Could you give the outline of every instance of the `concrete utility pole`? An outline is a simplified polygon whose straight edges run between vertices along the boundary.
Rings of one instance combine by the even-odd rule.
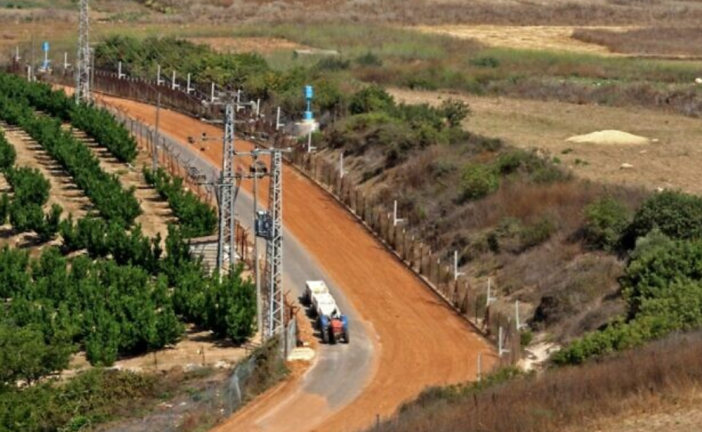
[[[159,126],[160,118],[161,96],[158,92],[157,100],[154,137],[152,151],[152,170],[155,172],[158,168],[158,155],[160,140]]]
[[[77,103],[89,103],[91,99],[91,53],[89,41],[89,0],[80,0],[80,8],[79,31],[77,59],[75,97]]]

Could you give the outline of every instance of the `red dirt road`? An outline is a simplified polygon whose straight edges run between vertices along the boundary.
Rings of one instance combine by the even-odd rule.
[[[286,227],[335,281],[360,315],[370,335],[376,336],[374,372],[367,386],[353,402],[334,412],[318,395],[295,395],[295,381],[285,384],[244,409],[215,430],[219,432],[242,431],[308,432],[309,428],[301,429],[297,424],[301,417],[319,416],[320,424],[315,430],[351,432],[371,425],[377,415],[388,417],[404,402],[416,396],[427,386],[464,382],[475,378],[478,353],[483,353],[486,369],[495,360],[494,352],[488,343],[441,301],[418,279],[396,259],[346,211],[317,186],[289,166],[284,166],[284,215]],[[161,110],[160,129],[174,138],[187,142],[187,136],[198,136],[204,131],[210,136],[222,136],[221,130],[179,113]],[[151,106],[135,102],[105,97],[105,102],[123,109],[132,116],[153,124],[156,111]],[[221,146],[211,144],[205,153],[218,166],[221,160]],[[275,409],[295,396],[305,398],[291,409]],[[237,141],[237,149],[245,151],[253,147],[249,142]],[[263,416],[267,416],[266,427],[256,423]]]

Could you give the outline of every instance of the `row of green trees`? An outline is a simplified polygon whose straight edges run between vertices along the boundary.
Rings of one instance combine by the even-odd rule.
[[[21,127],[35,140],[72,176],[77,186],[82,189],[89,198],[102,217],[125,226],[131,226],[136,218],[141,212],[140,206],[134,195],[134,189],[124,190],[116,176],[108,174],[102,170],[96,157],[86,145],[73,137],[71,133],[62,129],[59,121],[36,114],[29,105],[21,100],[15,100],[2,96],[0,100],[0,117],[9,123]]]
[[[53,90],[50,85],[36,82],[29,82],[15,75],[0,73],[0,92],[13,100],[23,100],[32,107],[66,122],[70,122],[73,126],[83,131],[101,145],[105,147],[121,162],[132,162],[137,154],[137,142],[129,133],[109,112],[104,109],[84,104],[77,105],[74,99],[69,97],[61,90]]]
[[[161,168],[154,171],[144,166],[143,173],[146,181],[156,189],[161,197],[167,200],[174,215],[178,218],[180,226],[187,237],[195,237],[211,235],[216,231],[218,218],[214,210],[208,205],[200,201],[198,197],[192,192],[185,190],[182,178],[170,176],[166,171]]]
[[[40,240],[45,242],[51,240],[57,235],[62,209],[59,205],[54,204],[46,215],[43,210],[48,200],[50,191],[50,183],[39,170],[26,167],[15,167],[16,153],[14,148],[6,139],[4,134],[0,131],[0,169],[14,192],[11,199],[7,193],[3,193],[0,197],[0,224],[6,224],[8,219],[16,232],[21,233],[33,231],[38,235]]]

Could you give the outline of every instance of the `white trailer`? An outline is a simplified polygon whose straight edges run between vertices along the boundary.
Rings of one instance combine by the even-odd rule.
[[[317,318],[317,323],[321,333],[323,342],[328,343],[332,343],[342,339],[348,344],[349,338],[348,320],[346,316],[342,314],[333,296],[324,281],[307,281],[303,300],[309,305],[312,312]]]

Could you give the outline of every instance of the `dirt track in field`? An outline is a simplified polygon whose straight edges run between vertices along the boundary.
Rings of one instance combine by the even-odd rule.
[[[285,225],[326,272],[337,282],[360,315],[369,332],[377,337],[374,373],[365,389],[352,403],[333,411],[326,399],[316,394],[304,394],[295,396],[304,399],[294,406],[307,408],[303,410],[275,410],[279,403],[290,396],[297,382],[287,383],[257,401],[217,428],[217,432],[248,431],[303,432],[310,428],[299,429],[300,416],[319,418],[319,426],[312,430],[354,431],[372,424],[377,414],[385,417],[391,415],[401,403],[414,397],[427,386],[462,382],[475,378],[478,353],[483,353],[486,365],[492,363],[495,357],[491,348],[466,322],[457,316],[411,273],[391,255],[349,214],[323,191],[287,165],[284,170],[284,209]],[[162,110],[160,120],[161,130],[185,143],[188,136],[198,136],[204,131],[210,136],[222,136],[219,129],[178,113]],[[155,119],[155,109],[145,104],[105,97],[107,102],[152,124]],[[217,165],[221,160],[221,148],[213,144],[205,150],[205,156]],[[253,147],[249,142],[237,141],[237,149],[245,151]],[[259,420],[266,417],[265,427]]]

